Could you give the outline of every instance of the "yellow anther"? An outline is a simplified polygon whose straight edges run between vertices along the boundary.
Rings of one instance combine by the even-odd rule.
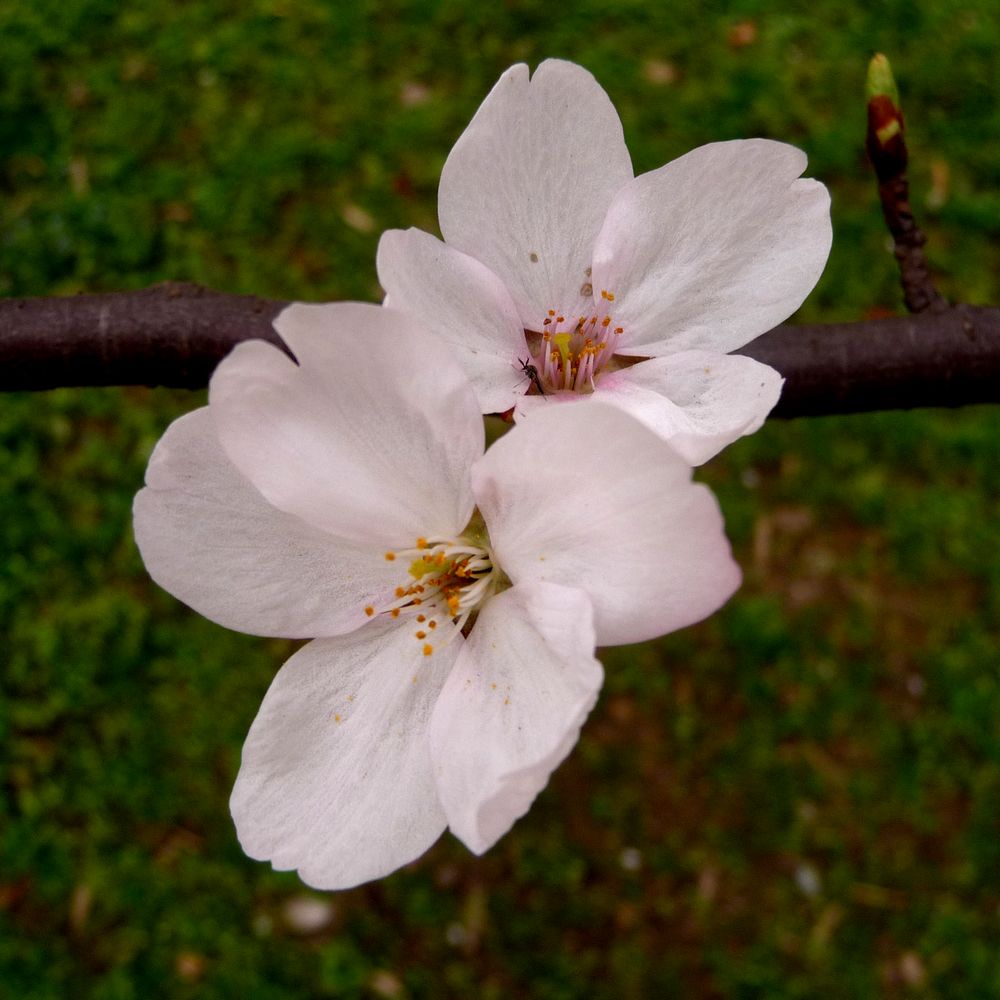
[[[422,537],[418,537],[416,541],[416,547],[419,549],[424,549],[428,547],[427,539]]]

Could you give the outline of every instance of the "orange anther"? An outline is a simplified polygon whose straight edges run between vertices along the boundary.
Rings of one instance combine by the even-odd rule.
[[[370,617],[374,615],[375,611],[374,607],[370,606],[366,606],[364,610],[366,615]]]
[[[424,645],[422,651],[424,656],[430,656],[433,652],[433,646],[429,643]]]

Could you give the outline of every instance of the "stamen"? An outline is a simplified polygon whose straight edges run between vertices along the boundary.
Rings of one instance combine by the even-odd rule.
[[[495,591],[498,580],[489,548],[461,536],[457,538],[437,537],[419,537],[412,548],[393,550],[390,562],[399,561],[406,567],[408,579],[394,589],[394,597],[381,607],[367,606],[364,611],[370,617],[376,614],[387,614],[392,618],[410,618],[422,627],[412,632],[426,657],[448,645],[464,628],[475,611]],[[428,637],[428,630],[436,630],[438,641],[433,645],[424,642]],[[438,629],[439,622],[446,627]]]
[[[539,391],[563,391],[592,392],[596,387],[596,378],[615,353],[615,341],[624,331],[622,326],[612,326],[614,320],[608,310],[616,295],[604,288],[592,314],[571,318],[568,326],[566,316],[550,309],[542,323],[541,339],[542,343],[538,358],[531,357],[523,364],[532,366],[540,381]],[[606,337],[613,330],[615,337],[610,343]]]

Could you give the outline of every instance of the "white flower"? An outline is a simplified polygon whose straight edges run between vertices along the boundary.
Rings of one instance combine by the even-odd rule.
[[[788,317],[800,305],[821,275],[832,242],[828,192],[817,180],[800,179],[807,157],[793,146],[758,138],[705,145],[654,171],[634,178],[619,119],[606,93],[586,70],[565,61],[547,60],[530,79],[526,65],[512,66],[500,79],[448,156],[439,187],[439,220],[445,243],[417,229],[387,231],[379,245],[378,270],[389,304],[414,314],[449,342],[472,380],[483,412],[538,409],[541,389],[552,400],[600,399],[627,410],[674,445],[692,464],[699,464],[742,435],[757,430],[777,400],[782,381],[777,371],[730,353]]]
[[[135,507],[136,540],[153,579],[195,609],[225,626],[256,634],[313,638],[280,669],[249,732],[231,803],[239,839],[249,855],[292,870],[316,888],[344,888],[384,875],[422,854],[447,826],[475,852],[485,851],[522,815],[574,743],[603,681],[594,645],[640,641],[695,622],[718,608],[739,584],[716,502],[665,442],[613,407],[553,407],[515,428],[484,454],[483,425],[474,392],[447,347],[403,314],[368,304],[288,307],[275,326],[300,364],[263,341],[242,343],[221,363],[211,381],[209,405],[175,421],[155,449]]]

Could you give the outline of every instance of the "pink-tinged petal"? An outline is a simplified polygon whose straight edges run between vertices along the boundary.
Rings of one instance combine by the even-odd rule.
[[[472,470],[473,491],[489,532],[496,560],[515,584],[544,581],[583,589],[593,602],[598,645],[640,642],[696,622],[718,609],[739,585],[740,571],[732,558],[717,501],[705,486],[691,482],[691,469],[666,442],[622,410],[597,402],[540,406],[492,446]]]
[[[433,656],[424,656],[408,625],[378,620],[350,635],[308,643],[285,663],[270,686],[244,744],[241,767],[229,802],[240,842],[249,857],[271,861],[276,870],[297,869],[304,882],[321,889],[345,889],[385,875],[423,854],[445,829],[446,819],[437,798],[428,735],[432,710],[462,644],[462,639]]]
[[[475,394],[448,347],[403,313],[370,304],[339,303],[324,305],[293,304],[276,318],[275,327],[300,363],[260,340],[241,343],[217,368],[210,382],[210,408],[222,446],[232,462],[274,506],[353,542],[390,547],[413,543],[417,536],[453,535],[466,526],[472,510],[467,468],[483,451],[483,429]]]
[[[634,176],[619,118],[606,93],[587,70],[566,61],[546,60],[529,79],[528,67],[520,63],[506,70],[452,150],[444,166],[439,189],[439,220],[444,239],[452,246],[479,259],[501,278],[514,299],[525,327],[539,331],[548,308],[573,314],[593,304],[590,295],[580,291],[587,284],[593,244],[615,192]]]
[[[595,658],[591,602],[581,590],[533,582],[503,592],[485,604],[434,709],[431,724],[431,747],[440,798],[452,832],[477,854],[489,849],[522,816],[578,739],[580,728],[596,701],[604,677],[601,665]]]
[[[667,441],[692,465],[701,465],[735,440],[758,430],[778,400],[783,382],[781,375],[771,367],[739,355],[723,355],[700,351],[687,351],[665,357],[650,359],[620,370],[601,374],[591,399],[617,406],[633,416]]]
[[[418,229],[386,231],[379,242],[377,261],[379,279],[393,308],[412,314],[426,329],[446,342],[474,386],[482,413],[502,412],[510,408],[523,389],[523,377],[515,366],[516,359],[530,356],[518,312],[501,280],[480,262]]]
[[[160,586],[208,618],[224,626],[253,634],[299,638],[333,635],[351,631],[367,620],[364,607],[386,603],[399,583],[400,570],[387,563],[381,550],[352,545],[271,506],[229,461],[218,442],[208,408],[201,408],[178,419],[169,427],[152,454],[146,475],[147,486],[135,497],[134,528],[136,541],[150,575]]]
[[[616,195],[596,244],[593,265],[593,286],[614,293],[613,321],[625,329],[619,353],[641,356],[662,355],[688,349],[704,349],[728,354],[792,315],[813,288],[824,268],[832,241],[829,194],[821,182],[799,178],[806,165],[806,154],[791,145],[760,139],[714,143],[699,148],[627,184]]]

